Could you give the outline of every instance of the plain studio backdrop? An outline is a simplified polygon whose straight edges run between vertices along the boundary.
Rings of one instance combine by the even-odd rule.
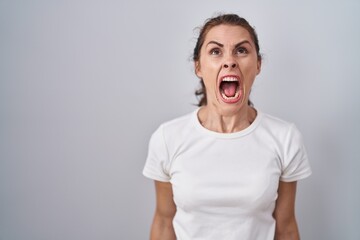
[[[219,12],[234,12],[246,18],[257,30],[264,59],[261,73],[253,86],[251,98],[257,108],[296,124],[303,134],[314,174],[309,178],[298,183],[297,215],[302,238],[308,240],[360,239],[360,147],[359,142],[360,96],[360,1],[280,1],[217,1],[213,0],[181,1],[160,0],[104,1],[40,1],[0,0],[0,240],[86,240],[147,239],[155,205],[154,183],[142,176],[150,134],[163,122],[194,110],[196,101],[193,93],[198,86],[198,79],[194,76],[191,55],[197,34],[195,27],[202,25],[206,19]]]

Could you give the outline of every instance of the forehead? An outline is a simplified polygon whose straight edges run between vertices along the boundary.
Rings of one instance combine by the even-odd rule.
[[[225,43],[230,44],[236,44],[241,41],[246,40],[250,41],[248,42],[253,42],[249,33],[248,30],[240,26],[228,25],[221,24],[210,29],[206,35],[204,43],[206,44],[207,42],[212,41],[217,41],[217,42],[225,44]]]

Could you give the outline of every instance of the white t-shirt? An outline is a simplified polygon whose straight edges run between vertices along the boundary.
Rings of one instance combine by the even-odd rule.
[[[171,182],[177,211],[173,220],[173,225],[178,240],[273,240],[275,231],[275,220],[272,216],[275,206],[279,181],[290,182],[308,177],[311,173],[306,152],[302,140],[301,135],[294,125],[258,111],[257,117],[249,127],[241,131],[233,133],[217,133],[204,128],[198,121],[197,110],[192,113],[162,124],[153,134],[150,141],[148,155],[143,173],[146,177],[163,182]]]

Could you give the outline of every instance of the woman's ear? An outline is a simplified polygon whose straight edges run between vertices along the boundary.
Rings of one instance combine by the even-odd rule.
[[[261,72],[261,68],[262,60],[260,59],[258,59],[257,64],[257,75]]]
[[[195,61],[194,63],[195,73],[196,74],[198,78],[202,78],[202,75],[200,67],[200,62],[199,61]]]

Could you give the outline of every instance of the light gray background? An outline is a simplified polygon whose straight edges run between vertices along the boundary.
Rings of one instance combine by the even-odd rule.
[[[162,0],[156,1],[137,0],[125,1],[84,1],[74,0],[62,1],[36,0],[28,1],[0,0],[0,240],[147,239],[155,204],[153,183],[141,175],[150,135],[160,123],[193,110],[196,100],[193,93],[198,84],[190,58],[197,34],[192,30],[217,12],[234,12],[248,19],[258,32],[264,59],[262,71],[253,88],[252,99],[257,108],[297,124],[304,136],[314,175],[298,184],[297,213],[302,239],[319,240],[360,239],[359,177],[360,69],[360,1],[279,1],[217,1],[213,0],[179,1]]]

